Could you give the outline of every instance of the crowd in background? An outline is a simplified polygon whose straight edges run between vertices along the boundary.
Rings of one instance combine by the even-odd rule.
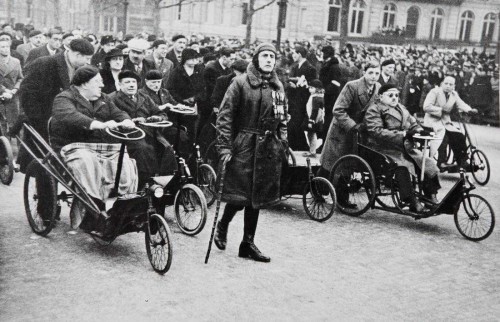
[[[102,92],[109,93],[119,90],[118,73],[123,70],[131,70],[140,76],[139,87],[145,87],[146,75],[153,70],[157,71],[162,82],[161,87],[172,102],[198,106],[200,119],[191,132],[196,138],[210,121],[212,112],[222,100],[223,94],[232,77],[244,72],[258,41],[245,48],[243,39],[226,39],[196,35],[177,35],[167,38],[144,33],[98,37],[91,33],[80,30],[65,31],[57,27],[38,30],[30,26],[3,24],[0,36],[0,93],[2,113],[10,127],[15,127],[15,121],[20,113],[18,94],[22,80],[39,58],[68,50],[73,39],[84,38],[92,44],[94,52],[90,63],[100,68],[105,87]],[[373,59],[381,61],[382,73],[379,82],[396,84],[401,94],[401,101],[413,115],[423,116],[423,103],[428,92],[440,84],[444,77],[450,75],[456,78],[456,91],[465,102],[480,112],[469,121],[480,124],[499,125],[499,75],[494,56],[472,50],[444,50],[429,46],[425,47],[381,45],[356,45],[348,44],[342,48],[335,48],[328,38],[316,41],[285,41],[280,44],[276,70],[286,89],[290,107],[290,130],[300,132],[307,117],[305,109],[309,93],[299,88],[318,79],[324,91],[325,125],[320,136],[325,137],[331,117],[331,110],[345,83],[362,77],[364,66]],[[20,70],[13,75],[7,67],[7,56],[18,59]],[[306,149],[303,136],[295,137],[291,132],[290,145],[300,149]],[[10,52],[1,49],[2,41],[10,41]],[[225,85],[217,86],[219,76],[226,76]],[[306,79],[299,79],[303,74]]]

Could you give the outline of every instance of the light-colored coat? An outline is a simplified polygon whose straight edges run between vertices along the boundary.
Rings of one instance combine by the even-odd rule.
[[[366,125],[368,136],[368,146],[381,153],[387,156],[399,166],[403,166],[407,168],[411,174],[417,175],[414,164],[414,161],[419,167],[422,163],[423,156],[422,152],[414,147],[414,143],[408,140],[404,141],[405,131],[416,131],[421,130],[420,126],[414,118],[403,105],[399,104],[394,107],[389,106],[379,101],[377,101],[369,107],[365,114],[364,121]],[[425,158],[425,174],[431,178],[438,175],[438,169],[434,160],[430,158]]]
[[[424,102],[423,109],[425,113],[424,120],[424,126],[432,127],[436,135],[441,140],[433,140],[430,144],[430,155],[433,156],[437,151],[444,137],[446,131],[459,132],[460,130],[452,123],[450,115],[451,111],[456,107],[460,110],[466,112],[470,111],[471,107],[462,100],[456,91],[452,91],[447,100],[445,93],[441,87],[432,89],[428,94]]]
[[[344,155],[352,153],[353,147],[352,133],[348,132],[356,125],[363,121],[364,111],[374,102],[381,84],[376,83],[373,95],[370,97],[369,92],[369,88],[363,76],[362,78],[347,83],[341,92],[333,108],[333,121],[331,122],[321,155],[320,161],[322,166],[325,170],[330,171],[337,160]]]
[[[0,87],[4,87],[10,90],[15,89],[19,90],[20,85],[23,79],[22,68],[20,62],[17,58],[10,56],[7,59],[5,64],[0,64]],[[0,111],[6,118],[9,125],[12,126],[19,114],[19,99],[17,93],[11,100],[5,101],[2,103],[0,103]]]

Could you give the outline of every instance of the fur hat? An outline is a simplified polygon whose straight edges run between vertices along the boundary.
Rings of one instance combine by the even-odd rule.
[[[128,70],[122,70],[118,75],[119,82],[120,80],[127,78],[132,78],[136,79],[138,83],[142,80],[141,79],[139,75],[132,71]]]

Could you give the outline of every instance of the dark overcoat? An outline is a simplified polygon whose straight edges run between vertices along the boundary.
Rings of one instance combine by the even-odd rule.
[[[116,83],[112,73],[111,69],[107,67],[104,68],[100,70],[100,74],[103,80],[104,87],[102,88],[102,92],[106,94],[110,94],[118,90],[117,86],[116,88]]]
[[[338,58],[333,57],[325,62],[321,69],[319,74],[319,78],[322,83],[325,90],[324,98],[325,112],[325,123],[324,130],[321,136],[324,139],[327,133],[329,125],[331,122],[333,117],[332,113],[334,104],[338,97],[341,90],[345,84],[347,80],[343,76],[340,68]],[[334,81],[338,83],[337,85],[331,82]]]
[[[203,76],[203,69],[197,64],[192,75],[188,75],[183,66],[179,65],[174,68],[171,75],[168,80],[167,89],[171,94],[177,102],[182,102],[186,99],[191,97],[195,97],[195,101],[198,102],[204,100],[205,96]]]
[[[205,84],[205,89],[207,97],[210,98],[212,95],[218,78],[223,75],[227,75],[232,73],[231,69],[229,68],[224,69],[218,60],[216,60],[208,63],[204,69],[203,75]]]
[[[26,76],[20,86],[20,103],[22,108],[30,123],[43,137],[47,138],[47,123],[52,113],[52,107],[53,101],[57,94],[70,87],[70,80],[68,71],[68,67],[65,60],[64,52],[51,56],[46,56],[36,59],[27,69]]]
[[[231,73],[231,74],[221,76],[217,78],[212,94],[210,98],[211,105],[214,107],[219,108],[221,103],[228,88],[232,80],[236,75],[235,73]]]
[[[229,203],[257,208],[262,208],[278,202],[280,198],[280,179],[284,155],[287,136],[286,117],[275,118],[274,105],[282,105],[285,113],[287,113],[283,87],[274,70],[268,83],[263,81],[260,73],[251,63],[247,69],[247,73],[234,78],[225,95],[217,119],[217,146],[219,154],[232,153],[232,159],[227,165],[227,170],[224,185],[223,200]],[[279,96],[284,99],[279,102],[273,98]]]
[[[422,129],[415,119],[403,105],[399,104],[394,107],[389,106],[379,101],[377,101],[367,109],[364,119],[368,135],[368,145],[375,150],[387,156],[399,166],[403,166],[407,168],[411,174],[418,175],[415,169],[414,162],[420,167],[422,163],[423,155],[421,151],[415,148],[414,143],[408,140],[404,142],[405,132],[409,131],[416,132]],[[437,175],[439,171],[435,161],[431,158],[426,158],[425,165],[425,174],[431,178]]]
[[[25,64],[25,68],[38,58],[51,55],[47,47],[47,45],[42,45],[42,46],[32,49],[29,53],[27,58],[26,59]],[[62,52],[62,49],[58,48],[57,50],[56,48],[56,54]]]
[[[351,129],[357,124],[362,123],[363,119],[364,113],[374,100],[380,87],[380,83],[375,83],[375,87],[373,95],[370,98],[369,89],[364,77],[354,81],[348,82],[342,90],[333,108],[333,119],[329,128],[321,155],[320,160],[322,167],[330,172],[334,164],[339,158],[347,154],[352,153],[354,147],[353,144]]]
[[[71,143],[80,142],[92,143],[109,142],[111,137],[100,130],[90,130],[90,124],[95,120],[103,122],[113,120],[120,122],[131,117],[126,113],[117,108],[112,102],[108,96],[103,95],[98,100],[91,102],[83,97],[73,85],[67,90],[57,95],[54,101],[50,130],[50,142],[53,148],[58,152],[64,146]]]
[[[122,70],[129,70],[137,73],[140,76],[141,82],[137,84],[139,88],[145,85],[145,76],[148,71],[155,69],[154,64],[153,64],[149,61],[145,59],[143,59],[142,64],[142,69],[140,73],[138,73],[136,69],[137,64],[136,66],[131,60],[128,56],[124,61],[124,66],[123,64]]]

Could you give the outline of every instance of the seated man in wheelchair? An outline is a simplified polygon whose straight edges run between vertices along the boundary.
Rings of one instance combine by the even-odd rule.
[[[140,82],[140,76],[133,71],[125,70],[118,74],[120,85],[120,89],[109,96],[116,107],[131,116],[133,121],[140,123],[148,121],[154,122],[165,121],[168,119],[167,114],[159,108],[149,96],[141,92],[138,92],[138,85]],[[150,173],[149,177],[153,175],[164,175],[173,173],[177,167],[174,150],[172,146],[166,137],[171,138],[170,128],[161,129],[142,127],[146,134],[145,142],[149,148],[145,151],[148,152],[139,157],[143,161],[137,160],[140,166],[139,171]],[[137,148],[133,142],[128,147],[131,152]],[[144,145],[144,142],[139,142],[139,149]]]
[[[117,142],[103,131],[107,128],[112,129],[122,128],[131,129],[136,127],[128,114],[118,109],[105,95],[101,95],[101,88],[104,86],[99,71],[96,67],[88,65],[80,68],[76,71],[70,88],[56,96],[53,106],[49,132],[51,147],[60,155],[75,177],[79,181],[101,210],[105,210],[105,201],[114,185],[120,146]],[[119,194],[136,192],[138,187],[138,177],[136,163],[125,154],[120,179]],[[83,218],[83,205],[76,199],[72,206],[71,214],[73,228],[77,228]]]
[[[430,156],[434,156],[439,147],[438,161],[438,165],[443,170],[454,165],[446,165],[446,140],[443,140],[446,136],[448,142],[454,154],[458,166],[467,170],[467,147],[465,135],[462,134],[458,128],[453,125],[450,116],[451,111],[456,108],[466,113],[478,113],[477,109],[473,109],[461,99],[455,90],[455,78],[451,76],[446,76],[442,82],[440,87],[435,88],[430,91],[425,99],[423,108],[425,113],[424,120],[424,125],[432,128],[436,134],[441,140],[435,140],[430,143]]]
[[[395,180],[402,201],[410,204],[410,210],[420,212],[424,210],[424,206],[419,201],[414,190],[410,174],[414,176],[418,175],[420,171],[418,167],[422,161],[423,155],[421,151],[416,148],[413,139],[413,135],[423,131],[422,127],[418,124],[416,120],[399,101],[399,91],[396,85],[388,84],[381,87],[379,91],[379,98],[367,110],[364,119],[368,136],[368,145],[378,152],[382,153],[394,162],[394,168],[390,170],[394,175]],[[433,203],[438,204],[436,196],[437,192],[440,187],[438,176],[439,170],[433,159],[426,157],[425,174],[423,185],[424,195]]]

